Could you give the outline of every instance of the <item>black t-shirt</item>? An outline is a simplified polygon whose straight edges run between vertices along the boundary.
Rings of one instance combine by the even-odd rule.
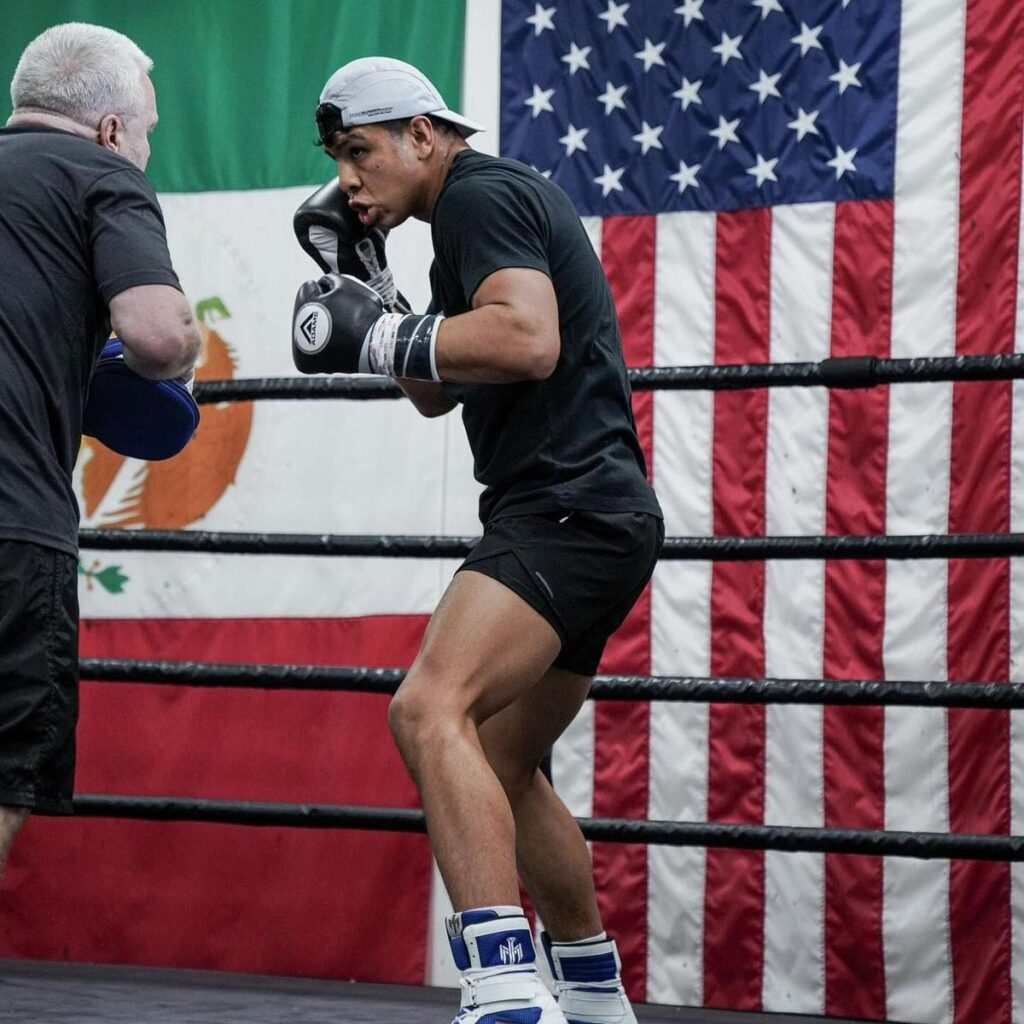
[[[645,459],[637,438],[614,304],[604,272],[572,202],[559,187],[521,163],[464,149],[457,155],[437,201],[431,222],[435,260],[431,270],[432,310],[451,316],[470,311],[472,295],[487,276],[502,268],[533,268],[550,276],[558,303],[561,350],[555,371],[545,380],[496,384],[444,384],[445,393],[463,404],[463,418],[474,459],[474,476],[486,487],[479,502],[482,523],[501,516],[568,509],[662,513],[646,475]]]
[[[0,129],[0,538],[27,540],[76,554],[79,510],[72,486],[72,472],[81,442],[82,409],[93,367],[110,330],[108,304],[120,291],[148,283],[180,287],[169,257],[162,215],[154,191],[143,173],[124,158],[95,143],[63,131],[34,126]]]

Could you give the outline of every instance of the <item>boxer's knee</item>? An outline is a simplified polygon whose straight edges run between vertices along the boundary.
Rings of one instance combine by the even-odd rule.
[[[448,699],[442,679],[431,673],[428,667],[414,666],[390,702],[388,710],[388,725],[395,742],[407,764],[414,767],[423,751],[439,744],[449,742],[464,728],[466,721],[465,711],[454,701]]]
[[[401,687],[388,704],[388,727],[399,750],[407,762],[413,749],[416,737],[421,730],[424,712],[422,702],[417,696],[406,693]]]

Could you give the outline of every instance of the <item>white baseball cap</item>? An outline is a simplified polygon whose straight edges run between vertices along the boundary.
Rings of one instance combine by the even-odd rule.
[[[329,129],[328,134],[355,126],[408,118],[418,115],[430,115],[453,125],[463,137],[485,130],[483,126],[447,108],[439,92],[426,76],[413,66],[396,59],[384,57],[368,57],[352,61],[338,69],[328,80],[321,93],[317,119],[323,137],[325,129]],[[340,111],[340,119],[324,117],[322,109],[326,103]]]

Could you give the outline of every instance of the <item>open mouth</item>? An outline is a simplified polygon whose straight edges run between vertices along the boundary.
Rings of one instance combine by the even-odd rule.
[[[357,204],[350,204],[352,209],[356,214],[361,224],[366,227],[371,226],[377,218],[373,207],[362,206]]]

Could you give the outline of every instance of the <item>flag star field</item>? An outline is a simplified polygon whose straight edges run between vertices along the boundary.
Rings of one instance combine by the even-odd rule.
[[[718,211],[810,202],[889,198],[893,192],[900,7],[887,0],[638,0],[628,3],[609,0],[513,0],[503,5],[501,154],[532,165],[566,189],[582,215],[641,214],[680,210]]]

